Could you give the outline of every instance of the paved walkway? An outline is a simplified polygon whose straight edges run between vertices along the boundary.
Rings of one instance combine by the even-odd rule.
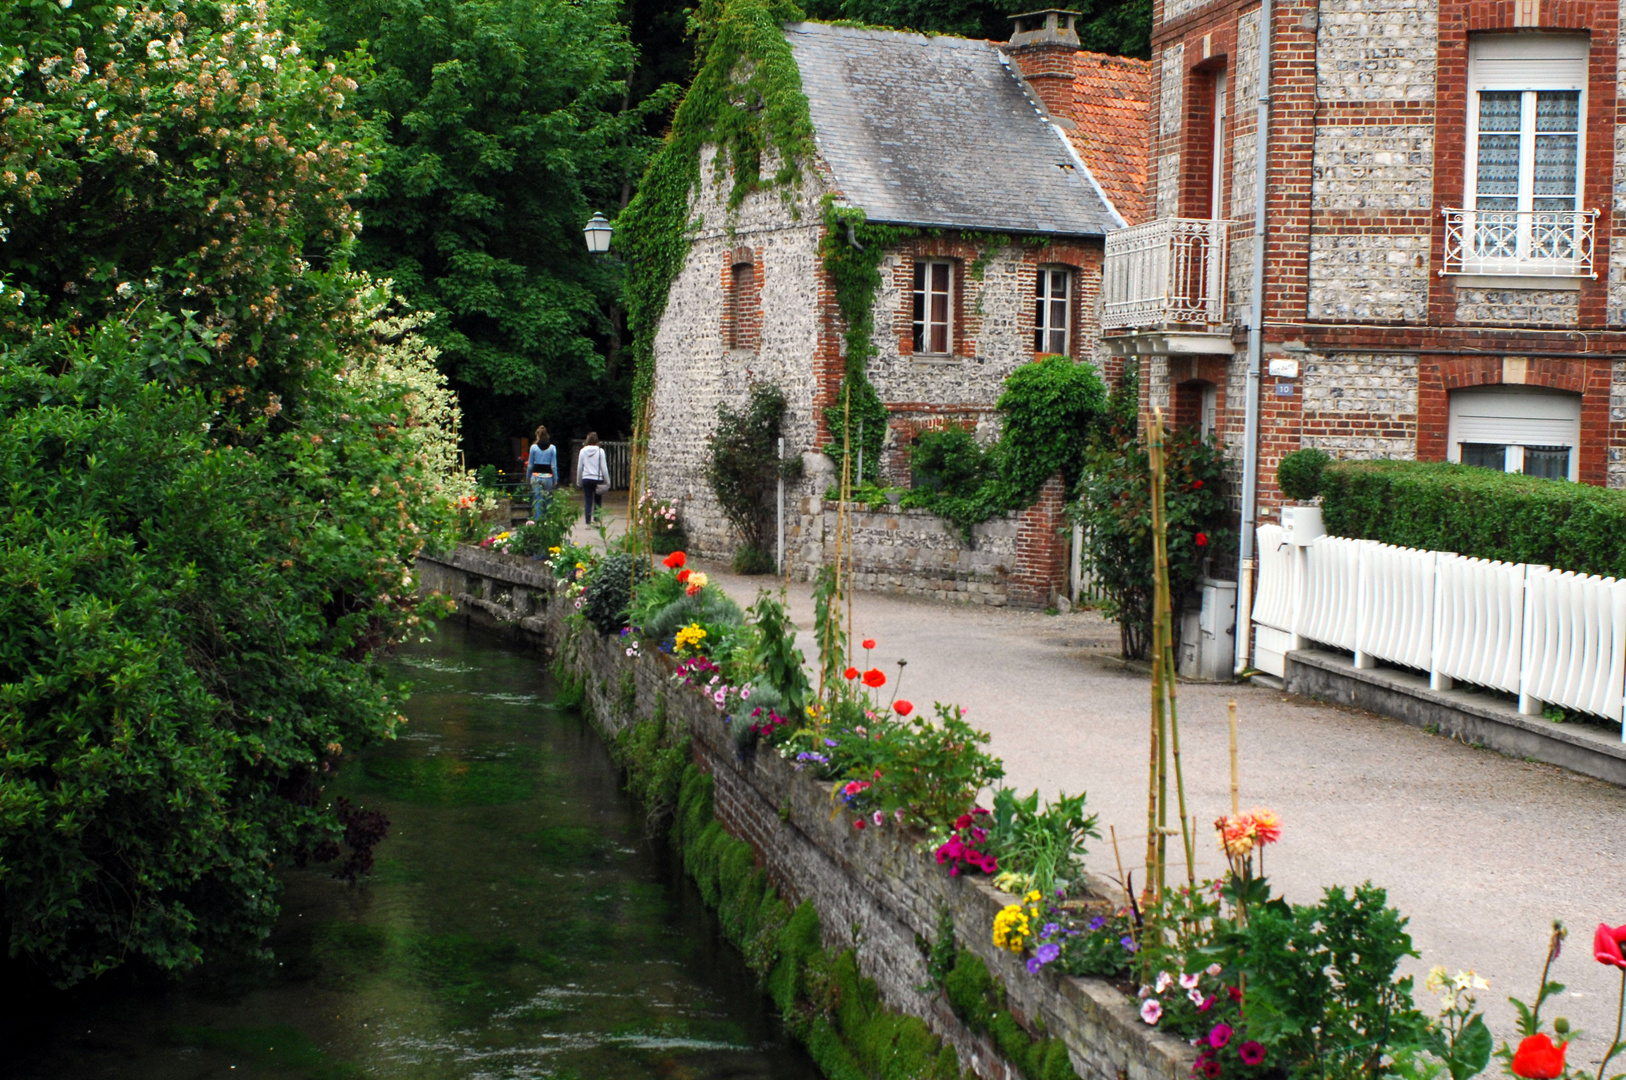
[[[1571,987],[1548,1016],[1565,1015],[1586,1033],[1572,1049],[1571,1063],[1596,1062],[1614,1029],[1619,982],[1591,958],[1591,935],[1598,922],[1626,923],[1626,790],[1556,768],[1474,749],[1385,718],[1250,686],[1182,683],[1178,688],[1188,807],[1201,824],[1229,810],[1226,701],[1239,703],[1242,805],[1268,804],[1283,816],[1284,839],[1270,851],[1269,872],[1276,887],[1295,902],[1311,902],[1330,884],[1379,883],[1405,914],[1420,957],[1409,970],[1474,968],[1492,984],[1482,1003],[1499,1039],[1514,1034],[1509,994],[1532,999],[1552,918],[1562,918],[1572,934],[1553,977]],[[876,638],[875,664],[892,674],[896,658],[908,659],[901,692],[919,705],[932,700],[959,703],[1005,763],[1007,783],[1024,792],[1088,791],[1088,806],[1116,828],[1126,868],[1144,854],[1149,680],[1116,664],[1117,628],[1092,612],[1055,616],[999,609],[956,607],[860,592],[854,602],[856,636]],[[791,585],[788,596],[804,656],[813,661],[812,607],[807,585]],[[744,606],[773,578],[740,578],[708,566],[708,573]],[[1218,875],[1224,867],[1207,829],[1198,846],[1198,877]],[[1095,872],[1114,875],[1110,842],[1097,841],[1088,859]]]

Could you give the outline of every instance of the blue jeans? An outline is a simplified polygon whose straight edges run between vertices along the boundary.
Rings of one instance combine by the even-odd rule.
[[[531,478],[532,510],[532,521],[541,521],[551,501],[555,481],[552,475],[533,474]]]

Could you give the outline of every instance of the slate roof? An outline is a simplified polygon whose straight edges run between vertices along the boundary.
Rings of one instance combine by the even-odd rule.
[[[816,143],[842,193],[874,222],[1069,236],[1101,236],[1123,225],[1070,142],[1046,120],[1003,62],[997,45],[987,41],[793,22],[784,27],[809,101]]]
[[[1127,223],[1136,224],[1146,220],[1146,188],[1148,177],[1148,129],[1153,70],[1151,61],[1080,51],[1075,60],[1074,98],[1075,108],[1071,118],[1077,126],[1067,134],[1110,201]]]

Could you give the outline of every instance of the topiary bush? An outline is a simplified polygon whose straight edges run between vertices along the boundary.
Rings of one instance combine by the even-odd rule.
[[[627,625],[634,581],[643,581],[649,573],[645,562],[627,553],[616,553],[606,557],[587,586],[583,595],[582,615],[600,634],[607,637],[617,634]]]
[[[1539,564],[1586,574],[1626,577],[1626,492],[1446,463],[1369,461],[1334,463],[1323,472],[1323,516],[1328,533],[1410,547],[1454,552],[1474,557]]]
[[[1285,454],[1278,464],[1276,478],[1278,486],[1286,497],[1300,502],[1312,500],[1323,493],[1323,470],[1332,460],[1326,452],[1315,448],[1305,448]]]

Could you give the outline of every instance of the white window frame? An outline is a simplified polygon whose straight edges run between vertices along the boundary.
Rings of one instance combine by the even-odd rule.
[[[955,263],[952,259],[925,258],[914,260],[914,278],[911,289],[911,328],[914,356],[952,358],[955,350]],[[932,267],[946,267],[946,290],[940,293],[931,287]],[[944,320],[932,319],[931,300],[940,295],[946,298]],[[930,349],[932,329],[940,326],[944,328],[945,347],[941,350]],[[922,317],[916,318],[914,314],[917,306]]]
[[[1073,356],[1073,309],[1076,272],[1073,267],[1060,264],[1043,264],[1038,267],[1036,278],[1035,303],[1035,353]],[[1049,291],[1058,275],[1063,280],[1062,311],[1062,323],[1058,328],[1048,320],[1057,298]],[[1046,347],[1051,344],[1051,335],[1059,331],[1065,346],[1059,350]]]
[[[1590,42],[1587,36],[1533,32],[1474,36],[1469,46],[1464,207],[1458,222],[1447,221],[1459,228],[1460,265],[1453,267],[1449,236],[1446,272],[1546,276],[1571,276],[1590,272],[1594,215],[1583,207],[1586,177],[1587,72]],[[1536,95],[1544,91],[1578,91],[1575,211],[1535,211],[1534,206]],[[1519,180],[1516,211],[1477,209],[1481,92],[1522,92]],[[1508,230],[1514,231],[1515,258],[1482,253],[1505,245]],[[1555,229],[1560,236],[1559,245],[1573,254],[1553,258],[1542,253],[1552,249]]]
[[[1523,473],[1526,447],[1564,446],[1569,448],[1568,480],[1579,482],[1582,395],[1546,388],[1504,384],[1452,390],[1449,397],[1447,461],[1461,463],[1463,444],[1484,444],[1505,446],[1504,472]]]

